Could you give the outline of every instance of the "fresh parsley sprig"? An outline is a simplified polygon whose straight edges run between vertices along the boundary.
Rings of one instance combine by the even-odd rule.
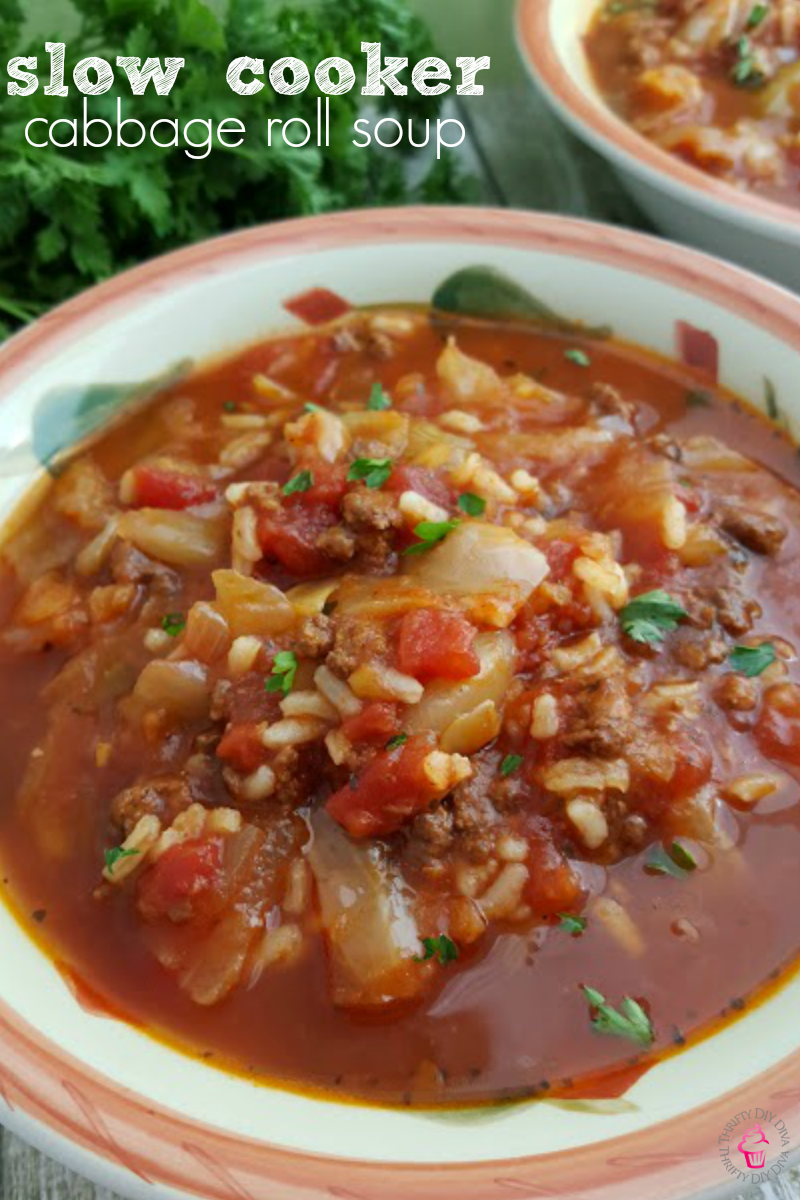
[[[385,391],[380,383],[376,383],[373,387],[366,406],[368,411],[379,412],[387,410],[392,407],[392,403],[391,399]]]
[[[474,493],[467,492],[461,494],[458,499],[458,506],[463,512],[469,516],[476,517],[482,516],[486,510],[487,504],[486,500]]]
[[[617,1009],[607,1003],[604,996],[594,988],[583,986],[582,991],[595,1015],[592,1020],[592,1027],[599,1033],[624,1038],[646,1047],[652,1045],[654,1038],[653,1026],[647,1014],[638,1002],[628,996],[624,998]]]
[[[729,656],[729,661],[734,671],[742,674],[748,678],[753,678],[759,676],[777,660],[777,653],[774,645],[768,641],[756,646],[750,646],[738,645],[733,648]]]
[[[748,16],[745,27],[748,31],[759,27],[769,14],[770,11],[768,3],[755,3]]]
[[[420,540],[403,550],[403,555],[417,555],[429,551],[444,540],[451,532],[461,524],[460,518],[440,522],[424,521],[415,526],[414,533]]]
[[[764,72],[758,67],[754,49],[751,40],[748,36],[744,35],[738,39],[736,46],[736,59],[731,70],[731,80],[737,87],[750,89],[754,89],[763,85],[766,80]]]
[[[127,858],[133,857],[141,854],[140,849],[127,849],[120,846],[104,850],[104,859],[105,867],[109,875],[113,875],[116,867],[119,862]]]
[[[294,651],[282,651],[276,654],[273,664],[270,678],[268,678],[265,685],[268,692],[273,693],[280,692],[287,696],[293,688],[298,666],[298,661]]]
[[[288,497],[292,495],[305,493],[313,487],[314,481],[313,473],[309,470],[302,470],[288,481],[282,488],[282,492],[284,496]]]
[[[443,966],[457,960],[459,956],[459,951],[457,946],[446,934],[433,937],[426,937],[421,940],[425,953],[421,956],[415,956],[415,961],[422,962],[435,958]]]
[[[411,181],[403,154],[420,155],[404,143],[393,155],[353,145],[352,126],[362,104],[361,85],[335,99],[329,151],[287,149],[263,119],[265,93],[236,99],[236,115],[246,127],[245,143],[237,149],[215,132],[210,156],[200,163],[185,156],[187,123],[218,118],[231,110],[226,70],[243,45],[255,46],[270,63],[292,54],[314,64],[333,54],[353,63],[363,62],[362,39],[379,31],[384,57],[403,56],[413,63],[442,52],[406,0],[323,0],[308,6],[287,0],[265,3],[237,0],[215,5],[203,0],[81,0],[68,8],[74,20],[67,44],[67,78],[83,57],[100,56],[115,64],[118,53],[146,58],[158,47],[175,47],[186,60],[166,103],[150,82],[143,95],[133,98],[122,70],[109,94],[89,101],[94,115],[115,122],[117,100],[148,129],[167,112],[179,129],[180,146],[168,151],[147,140],[133,153],[120,153],[114,137],[104,149],[30,149],[25,140],[26,124],[42,114],[82,123],[84,98],[73,85],[51,114],[45,97],[41,35],[30,30],[28,14],[35,6],[13,0],[0,6],[1,39],[20,56],[39,56],[39,90],[6,106],[0,136],[0,208],[3,214],[3,288],[0,297],[0,337],[75,293],[137,261],[225,232],[291,216],[412,202],[423,195],[438,202],[463,200],[465,181],[451,154],[424,163]],[[375,111],[417,121],[437,117],[447,97],[422,96],[411,88],[401,102],[391,91],[375,101]],[[286,97],[270,93],[271,113],[315,123],[319,93],[313,82],[302,94]],[[187,132],[197,145],[195,129]]]
[[[668,632],[674,631],[678,625],[688,614],[681,604],[663,590],[654,590],[634,598],[619,613],[620,624],[624,633],[635,641],[644,644],[661,642]]]
[[[523,756],[515,754],[510,754],[505,756],[500,765],[500,773],[505,778],[516,772],[522,765],[524,761]]]
[[[689,849],[680,842],[674,841],[667,849],[662,845],[655,846],[651,851],[645,863],[645,869],[648,873],[664,875],[669,875],[675,878],[682,879],[697,868],[697,861]]]
[[[379,489],[387,482],[392,473],[393,463],[392,459],[364,458],[359,458],[352,463],[346,476],[349,482],[362,481],[369,489]]]
[[[163,631],[173,638],[178,637],[186,627],[187,621],[183,613],[171,613],[166,615],[162,618],[161,627]]]

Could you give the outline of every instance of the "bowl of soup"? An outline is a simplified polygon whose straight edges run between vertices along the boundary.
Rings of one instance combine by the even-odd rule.
[[[5,1125],[124,1195],[324,1197],[659,1196],[725,1192],[747,1170],[740,1139],[765,1173],[786,1168],[797,1123],[797,856],[800,849],[800,686],[798,636],[800,301],[737,268],[637,234],[553,217],[471,210],[411,209],[308,220],[244,232],[158,260],[86,293],[14,338],[0,350],[0,501],[5,520],[0,561],[0,753],[6,785],[0,811],[0,918],[6,967],[0,976],[0,1107]]]
[[[537,86],[567,124],[614,165],[629,191],[659,228],[670,236],[760,271],[797,290],[800,285],[800,110],[798,84],[800,65],[800,16],[795,5],[741,0],[655,0],[645,3],[609,0],[520,0],[517,11],[519,47]]]

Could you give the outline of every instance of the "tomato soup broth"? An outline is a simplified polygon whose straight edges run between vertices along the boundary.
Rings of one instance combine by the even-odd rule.
[[[800,705],[794,658],[798,632],[798,459],[796,448],[762,416],[698,383],[695,373],[616,342],[396,308],[354,314],[331,327],[267,341],[194,375],[106,434],[66,469],[3,551],[0,695],[0,855],[4,893],[87,1005],[136,1024],[216,1064],[286,1086],[391,1104],[475,1103],[570,1089],[663,1053],[745,1007],[798,956]]]

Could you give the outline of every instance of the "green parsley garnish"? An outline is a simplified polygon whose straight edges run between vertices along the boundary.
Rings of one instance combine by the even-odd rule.
[[[778,402],[777,391],[773,382],[770,378],[765,376],[764,381],[765,402],[768,416],[772,421],[777,421],[781,415]]]
[[[592,1021],[592,1026],[598,1033],[629,1039],[643,1046],[650,1046],[654,1040],[654,1032],[650,1019],[640,1005],[630,997],[625,997],[617,1009],[606,1003],[604,996],[592,987],[583,986],[582,990],[595,1015]]]
[[[393,464],[391,459],[361,458],[355,460],[350,466],[347,476],[348,481],[363,481],[368,488],[377,489],[383,486],[388,480],[392,472]]]
[[[177,637],[182,633],[186,626],[186,619],[182,613],[172,613],[162,617],[161,628],[171,637]]]
[[[712,402],[711,396],[708,392],[701,389],[693,389],[688,392],[686,396],[686,404],[687,408],[705,407],[709,407]]]
[[[408,741],[408,735],[403,732],[392,737],[386,744],[385,749],[388,750],[393,750],[402,746]]]
[[[752,8],[746,23],[746,29],[751,30],[757,28],[766,18],[769,14],[769,5],[765,3],[757,3]]]
[[[591,359],[583,350],[576,348],[569,348],[564,353],[565,359],[582,368],[588,368],[591,364]]]
[[[697,861],[691,853],[682,843],[675,841],[667,850],[661,845],[654,847],[645,864],[645,870],[649,873],[663,875],[669,875],[675,878],[681,879],[697,868]]]
[[[758,676],[776,661],[777,655],[774,645],[768,641],[757,646],[748,646],[738,645],[733,648],[729,656],[729,660],[733,669],[749,678],[753,678]]]
[[[509,754],[503,759],[500,768],[500,772],[503,777],[508,777],[522,766],[524,760],[522,756]]]
[[[422,942],[425,952],[423,956],[415,956],[415,961],[422,962],[427,961],[435,957],[441,965],[445,965],[458,959],[459,953],[457,945],[446,935],[422,938]]]
[[[125,849],[122,847],[116,847],[111,849],[106,849],[104,853],[105,867],[109,874],[113,875],[117,863],[123,859],[139,855],[141,851],[137,849]]]
[[[313,402],[306,402],[304,405],[304,411],[307,413],[321,413],[327,411],[321,406]]]
[[[313,473],[309,470],[303,470],[291,479],[283,486],[282,491],[284,496],[307,492],[314,485],[314,480]]]
[[[580,936],[585,930],[587,926],[587,918],[564,913],[559,913],[559,929],[569,934],[574,937]]]
[[[373,388],[367,403],[367,410],[375,412],[384,411],[392,407],[392,402],[390,398],[383,389],[380,383],[376,383]]]
[[[236,401],[230,400],[224,401],[222,406],[224,411],[227,413],[233,413],[237,411],[237,405]]]
[[[320,0],[312,6],[291,1],[213,3],[199,0],[81,0],[70,8],[69,52],[75,63],[101,52],[98,47],[118,47],[115,54],[142,54],[132,46],[178,46],[188,61],[169,97],[170,114],[182,132],[180,149],[122,154],[112,140],[89,153],[45,151],[33,155],[22,133],[28,121],[39,114],[41,92],[6,104],[0,134],[3,281],[0,310],[0,337],[83,289],[150,255],[260,221],[351,209],[368,201],[382,207],[408,204],[423,191],[445,203],[461,201],[473,168],[457,166],[445,156],[420,159],[413,177],[386,160],[379,146],[363,150],[353,143],[353,122],[363,115],[360,86],[336,98],[327,152],[269,150],[269,127],[255,120],[247,124],[247,144],[241,149],[225,149],[233,132],[217,133],[217,121],[230,111],[231,92],[225,77],[244,40],[265,49],[272,63],[290,40],[303,60],[316,64],[332,54],[356,64],[366,29],[380,29],[384,55],[411,55],[415,61],[436,52],[420,7],[402,0]],[[35,0],[4,0],[0,12],[3,41],[19,55],[36,54],[40,44],[28,14],[49,11]],[[146,130],[165,115],[164,97],[151,85],[132,102]],[[219,114],[197,156],[198,166],[182,152],[192,147],[183,133],[188,122],[205,114]],[[292,116],[314,123],[318,110],[314,86],[292,98]],[[84,97],[72,86],[52,116],[81,120]],[[426,116],[440,117],[448,96],[426,97]],[[394,110],[395,97],[389,93],[376,104],[376,119]],[[68,5],[62,4],[52,12],[60,20]]]
[[[746,88],[754,88],[762,86],[765,81],[765,74],[757,67],[752,44],[748,36],[743,36],[738,39],[736,48],[737,56],[736,61],[731,71],[731,79],[736,86]]]
[[[486,507],[486,500],[479,496],[471,492],[467,492],[460,495],[458,499],[458,507],[469,516],[477,517],[484,514]]]
[[[287,696],[292,689],[298,667],[297,657],[293,651],[281,651],[275,656],[270,678],[265,682],[266,690],[271,693],[280,692]]]
[[[448,534],[460,525],[461,521],[457,518],[447,521],[439,522],[425,521],[421,522],[414,528],[414,532],[420,541],[408,547],[403,551],[404,555],[417,555],[432,549],[446,538]]]
[[[619,616],[623,632],[639,643],[655,643],[663,640],[665,634],[676,629],[679,622],[688,615],[684,608],[663,590],[654,590],[634,598],[620,611]]]

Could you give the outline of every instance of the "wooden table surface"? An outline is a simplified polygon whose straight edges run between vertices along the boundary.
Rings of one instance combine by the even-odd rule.
[[[647,221],[626,196],[604,162],[565,131],[537,98],[517,57],[513,42],[512,19],[514,0],[412,0],[433,26],[451,56],[492,54],[492,72],[483,76],[487,94],[461,103],[461,115],[469,130],[469,142],[463,158],[480,178],[485,203],[560,212],[649,229]],[[0,1129],[0,1200],[113,1200],[113,1194],[80,1178]],[[779,1181],[745,1193],[746,1200],[800,1200],[800,1170],[795,1170]]]

